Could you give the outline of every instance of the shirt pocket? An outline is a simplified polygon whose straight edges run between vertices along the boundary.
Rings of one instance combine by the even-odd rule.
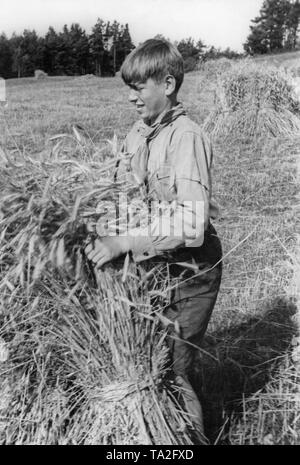
[[[175,172],[173,167],[167,163],[163,163],[159,167],[153,175],[153,179],[154,183],[153,187],[159,200],[172,201],[176,198],[175,177]]]

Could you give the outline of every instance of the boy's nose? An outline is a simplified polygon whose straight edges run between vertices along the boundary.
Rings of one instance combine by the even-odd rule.
[[[137,96],[134,90],[135,89],[131,89],[129,93],[128,100],[133,103],[136,102],[137,98]]]

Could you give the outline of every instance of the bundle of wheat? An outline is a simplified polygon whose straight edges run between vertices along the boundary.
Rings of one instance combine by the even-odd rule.
[[[39,290],[33,289],[31,294],[25,298],[21,288],[10,297],[10,311],[1,330],[2,337],[6,340],[9,355],[1,371],[9,381],[11,392],[6,404],[1,411],[3,422],[0,432],[1,443],[10,444],[54,444],[191,444],[188,428],[192,424],[180,405],[180,393],[176,391],[169,373],[167,349],[165,343],[166,332],[158,326],[158,321],[154,316],[157,309],[150,306],[149,297],[140,286],[140,280],[133,272],[123,284],[114,272],[110,270],[99,272],[97,289],[93,289],[86,283],[76,281],[72,283],[61,274],[48,271],[39,285]]]
[[[104,164],[100,162],[88,163],[71,159],[43,159],[39,160],[25,155],[23,161],[15,162],[10,161],[0,172],[0,188],[2,193],[0,206],[1,222],[1,245],[0,252],[1,264],[6,274],[0,284],[1,290],[4,286],[11,288],[14,282],[18,282],[30,284],[40,276],[45,266],[50,262],[60,266],[64,264],[67,256],[72,261],[72,265],[81,269],[81,251],[84,246],[84,240],[88,237],[87,220],[95,226],[104,214],[99,207],[102,202],[113,201],[117,204],[120,192],[124,192],[129,195],[135,191],[134,187],[125,182],[117,183],[107,177],[110,168],[114,165],[115,161]]]
[[[168,352],[165,345],[166,331],[159,328],[156,314],[169,298],[163,287],[168,281],[161,279],[156,307],[149,303],[150,295],[146,290],[147,279],[141,279],[142,270],[127,268],[125,281],[123,269],[107,268],[96,276],[90,269],[82,253],[84,242],[89,233],[85,223],[87,217],[95,222],[102,219],[96,208],[103,201],[117,198],[120,191],[135,195],[135,187],[125,182],[114,183],[109,175],[115,159],[105,163],[93,161],[89,163],[73,159],[44,157],[40,159],[23,155],[17,162],[10,159],[0,172],[1,200],[0,290],[0,333],[4,355],[0,363],[0,378],[6,381],[0,388],[9,394],[1,406],[0,442],[7,444],[191,444],[188,428],[190,421],[180,404],[180,389],[173,386],[167,368]]]
[[[215,135],[246,137],[253,136],[257,137],[269,135],[274,136],[288,136],[300,131],[300,105],[294,90],[291,76],[285,71],[271,67],[259,67],[251,62],[245,61],[237,64],[217,79],[215,87],[215,107],[204,123],[204,129]]]

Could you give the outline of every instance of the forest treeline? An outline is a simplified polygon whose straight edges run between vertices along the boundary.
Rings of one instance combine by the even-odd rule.
[[[6,78],[34,76],[35,70],[41,70],[51,76],[56,75],[75,75],[94,74],[98,76],[113,76],[120,68],[125,58],[135,46],[131,38],[128,24],[123,25],[116,21],[110,22],[99,18],[89,34],[77,23],[65,25],[59,33],[51,25],[44,36],[39,36],[35,30],[25,29],[22,34],[13,34],[9,39],[4,32],[0,35],[0,77]],[[264,54],[299,49],[300,0],[264,0],[259,15],[251,21],[250,32],[244,45],[245,54],[250,55]],[[201,61],[223,57],[230,58],[238,58],[243,55],[228,48],[222,50],[213,46],[206,46],[201,39],[196,42],[192,37],[175,42],[183,57],[186,72],[196,69]],[[165,38],[160,33],[157,38]]]
[[[35,30],[25,29],[22,34],[13,34],[9,39],[3,32],[0,36],[0,76],[4,78],[33,76],[35,70],[39,69],[50,75],[71,75],[94,74],[99,76],[112,75],[119,69],[126,56],[134,47],[130,34],[128,24],[122,25],[116,21],[106,22],[99,18],[89,34],[76,22],[70,26],[65,25],[60,33],[50,26],[45,36],[38,36]]]
[[[251,21],[250,30],[251,31],[244,46],[246,53],[253,55],[295,50],[299,48],[300,0],[264,0],[258,16]]]
[[[9,39],[3,32],[0,36],[0,76],[4,78],[21,77],[28,77],[34,75],[35,70],[41,70],[50,75],[75,75],[94,74],[98,76],[113,76],[120,68],[127,54],[135,48],[131,38],[128,24],[122,25],[116,21],[106,22],[99,18],[89,35],[78,23],[73,23],[70,27],[65,25],[61,32],[57,32],[51,25],[44,37],[38,36],[35,30],[25,29],[22,34],[13,34]],[[186,72],[195,69],[200,60],[224,56],[232,58],[240,55],[229,48],[222,50],[213,46],[208,47],[199,39],[197,43],[191,37],[175,43],[183,57]],[[159,34],[154,37],[165,39],[163,35]]]

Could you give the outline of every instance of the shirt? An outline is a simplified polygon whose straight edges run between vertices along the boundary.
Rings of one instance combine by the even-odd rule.
[[[128,231],[133,258],[138,262],[180,247],[199,247],[203,243],[204,233],[208,226],[210,218],[216,218],[218,210],[216,204],[212,201],[211,176],[210,172],[213,158],[213,152],[210,140],[200,127],[185,115],[181,115],[164,128],[148,144],[149,153],[147,167],[147,179],[149,196],[156,207],[149,225],[130,227]],[[123,147],[123,152],[129,155],[130,164],[126,163],[120,166],[119,176],[128,176],[137,183],[141,182],[140,162],[137,158],[141,144],[145,143],[144,133],[149,127],[142,121],[138,121],[127,135]]]

